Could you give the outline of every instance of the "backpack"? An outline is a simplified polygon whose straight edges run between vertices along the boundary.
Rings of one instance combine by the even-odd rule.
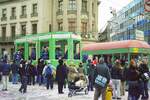
[[[45,71],[45,75],[47,76],[52,75],[52,70],[50,66],[48,65]]]

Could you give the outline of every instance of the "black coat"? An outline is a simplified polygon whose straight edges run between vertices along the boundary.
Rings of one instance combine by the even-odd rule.
[[[115,67],[112,67],[111,71],[111,75],[112,79],[120,79],[121,81],[123,72],[124,71],[120,68],[118,68],[114,66]]]
[[[26,68],[26,64],[20,64],[19,71],[20,76],[26,76],[27,74]],[[21,68],[21,66],[22,66],[22,67]]]
[[[56,75],[56,80],[59,82],[65,83],[64,82],[67,77],[67,70],[65,66],[63,65],[59,65],[57,66]]]
[[[37,73],[38,75],[42,75],[43,70],[45,65],[43,63],[39,63],[37,66]]]

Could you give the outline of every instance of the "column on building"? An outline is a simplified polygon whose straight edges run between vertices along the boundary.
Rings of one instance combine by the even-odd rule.
[[[98,32],[98,0],[96,0],[94,1],[94,5],[95,9],[94,7],[95,14],[94,23],[95,21],[94,26],[94,32]]]
[[[83,0],[77,0],[77,32],[81,32],[81,10],[82,2],[81,1]]]
[[[92,10],[92,6],[93,0],[88,0],[88,7],[89,15],[88,28],[87,32],[91,34],[92,30],[92,17],[93,15]]]
[[[63,31],[66,31],[67,33],[68,29],[68,19],[67,12],[68,4],[68,0],[63,0]]]
[[[57,27],[58,29],[57,24],[56,17],[56,13],[58,10],[58,0],[53,0],[52,4],[53,2],[52,7],[52,31],[57,31]]]

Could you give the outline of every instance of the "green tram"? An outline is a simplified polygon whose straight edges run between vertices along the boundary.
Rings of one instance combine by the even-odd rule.
[[[102,56],[104,57],[106,62],[114,64],[112,63],[114,63],[116,59],[123,59],[129,62],[127,63],[129,64],[131,59],[145,59],[149,62],[148,63],[150,67],[150,45],[147,43],[143,41],[135,40],[123,40],[125,41],[120,41],[108,42],[100,43],[90,44],[83,47],[83,53],[81,54],[86,55],[87,55],[91,58],[95,57],[99,57],[98,58]]]
[[[81,39],[80,35],[72,32],[50,32],[48,33],[36,34],[31,35],[27,35],[21,38],[15,40],[15,51],[22,50],[23,52],[23,57],[25,60],[29,60],[33,51],[35,51],[35,55],[36,55],[34,59],[33,58],[33,62],[37,62],[37,61],[41,56],[42,50],[46,49],[48,52],[48,56],[46,60],[50,60],[54,66],[56,66],[58,62],[59,56],[58,58],[58,54],[62,56],[61,57],[65,59],[66,63],[66,64],[70,64],[72,62],[76,64],[77,64],[81,61],[82,57],[81,50]]]

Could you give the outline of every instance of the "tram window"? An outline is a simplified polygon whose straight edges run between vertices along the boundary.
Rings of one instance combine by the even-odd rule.
[[[63,58],[66,59],[68,58],[68,53],[67,44],[67,40],[57,40],[56,42],[55,55],[55,59]]]
[[[80,59],[80,42],[78,41],[73,41],[74,46],[74,50],[73,48],[74,52],[73,51],[74,54],[74,59]]]
[[[49,58],[49,42],[42,42],[41,45],[41,58],[45,60],[48,60]]]
[[[36,60],[36,43],[30,43],[29,46],[29,58],[33,60]]]

